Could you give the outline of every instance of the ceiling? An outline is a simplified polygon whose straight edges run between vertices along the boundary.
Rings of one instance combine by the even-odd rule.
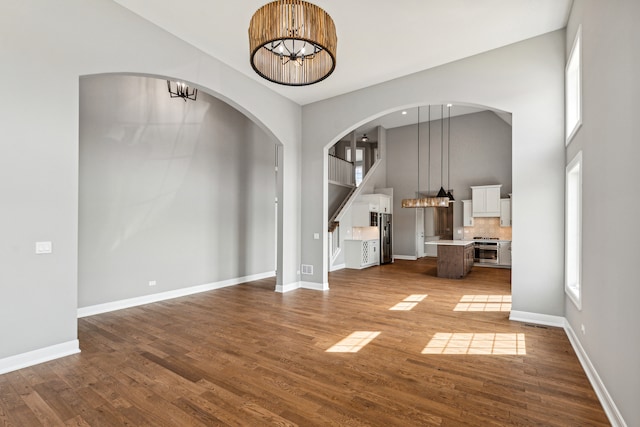
[[[353,91],[507,45],[565,27],[573,0],[315,0],[311,1],[330,14],[336,24],[338,41],[336,70],[325,80],[313,85],[301,87],[288,87],[265,81],[254,72],[249,62],[248,24],[254,12],[269,1],[259,0],[113,0],[151,22],[297,103],[303,105]]]
[[[447,105],[434,105],[409,108],[404,110],[395,111],[364,124],[353,130],[358,140],[366,133],[370,142],[377,142],[377,137],[376,128],[380,126],[386,129],[392,129],[398,127],[410,125],[414,125],[418,122],[423,123],[430,121],[437,121],[444,117],[445,121],[450,117],[454,117],[488,110],[494,113],[508,124],[511,125],[511,113],[482,106],[463,105],[457,104],[451,106],[450,111]],[[340,141],[348,141],[351,137],[351,132],[342,137]]]

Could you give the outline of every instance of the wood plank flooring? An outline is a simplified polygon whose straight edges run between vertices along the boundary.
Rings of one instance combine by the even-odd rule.
[[[321,425],[350,426],[506,426],[597,426],[610,425],[563,330],[508,321],[509,310],[510,270],[475,267],[464,280],[437,279],[434,259],[414,260],[360,270],[342,270],[330,274],[330,292],[298,290],[285,294],[274,293],[274,280],[264,280],[78,320],[81,353],[0,376],[0,426],[181,426],[248,425],[306,426]]]

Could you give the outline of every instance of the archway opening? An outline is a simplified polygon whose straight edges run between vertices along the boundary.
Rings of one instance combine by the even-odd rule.
[[[200,88],[197,101],[172,99],[168,93],[166,79],[136,75],[104,74],[80,78],[80,137],[78,299],[79,315],[87,315],[267,277],[274,277],[281,261],[277,200],[282,200],[282,185],[275,172],[278,157],[282,158],[281,144],[267,131],[244,113]]]

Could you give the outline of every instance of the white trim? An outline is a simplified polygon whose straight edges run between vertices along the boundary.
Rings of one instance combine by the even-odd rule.
[[[403,260],[412,260],[414,261],[418,259],[416,256],[397,255],[393,255],[393,259],[396,260],[396,259]]]
[[[565,293],[575,305],[579,311],[583,308],[581,306],[582,294],[582,242],[582,192],[583,170],[582,151],[579,151],[566,167],[565,178],[565,268],[564,287]],[[570,199],[569,195],[573,193],[571,184],[574,180],[575,168],[577,167],[577,181],[578,187],[575,196],[576,200],[575,204],[576,214],[577,218],[572,218],[577,223],[576,226],[578,230],[576,238],[575,245],[570,245],[570,231],[573,227],[570,227]],[[572,264],[569,260],[569,253],[572,249],[576,251],[577,265],[573,274],[576,280],[569,284],[569,272]]]
[[[31,351],[24,353],[8,357],[0,360],[0,374],[3,374],[59,358],[78,353],[80,353],[79,342],[77,339]]]
[[[565,323],[565,318],[560,316],[556,316],[529,312],[517,311],[512,310],[508,320],[543,325],[557,327],[564,327]]]
[[[271,271],[262,273],[200,285],[138,297],[89,306],[78,308],[77,314],[78,318],[104,313],[147,304],[171,299],[222,288],[252,281],[275,277],[275,272]]]
[[[275,291],[279,293],[284,293],[292,291],[300,288],[300,282],[295,282],[285,285],[277,285]]]
[[[289,292],[298,289],[307,289],[321,291],[329,291],[329,286],[328,282],[322,283],[299,281],[301,282],[296,282],[286,285],[280,285],[276,286],[276,292],[283,293]]]
[[[572,47],[565,66],[565,145],[568,146],[582,125],[582,28],[579,24]],[[578,99],[577,112],[577,121],[573,124],[573,128],[569,129],[568,123],[566,121],[569,115],[567,110],[571,104],[570,100],[568,98],[568,91],[570,90],[570,86],[568,80],[570,66],[576,57],[573,55],[577,55],[577,65],[578,70],[576,95]]]
[[[322,291],[327,291],[329,290],[329,286],[328,282],[323,283],[309,282],[301,281],[300,284],[300,288],[313,290]]]
[[[346,268],[346,264],[344,263],[340,264],[334,266],[331,266],[329,271],[331,272],[339,270]]]
[[[565,318],[564,329],[575,352],[602,406],[613,427],[626,427],[627,425],[602,381],[575,333],[568,321]]]

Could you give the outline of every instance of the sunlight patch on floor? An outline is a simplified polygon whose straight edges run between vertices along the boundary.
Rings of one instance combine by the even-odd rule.
[[[397,304],[388,310],[401,311],[408,311],[412,309],[420,302],[425,299],[429,295],[425,294],[415,294],[409,296],[402,301]]]
[[[356,331],[327,350],[325,352],[348,353],[356,353],[379,335],[380,331]]]
[[[432,339],[422,351],[422,354],[459,354],[482,355],[526,355],[525,334],[521,333],[436,333]]]
[[[454,309],[454,311],[483,311],[487,312],[491,311],[498,312],[507,312],[511,311],[511,301],[512,303],[511,295],[464,295]]]

